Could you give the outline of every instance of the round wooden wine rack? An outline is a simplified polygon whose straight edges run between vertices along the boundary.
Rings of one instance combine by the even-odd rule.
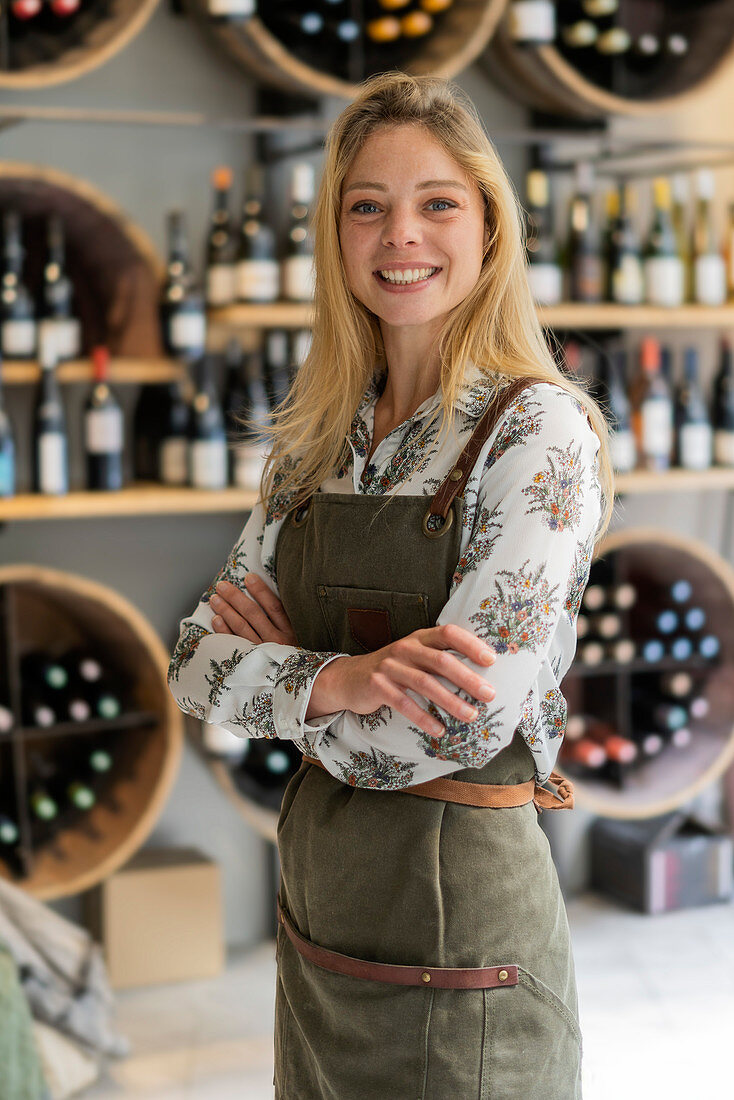
[[[0,161],[0,209],[16,209],[23,219],[23,240],[26,251],[24,278],[31,291],[41,285],[46,253],[46,219],[51,213],[61,217],[65,229],[67,270],[74,287],[75,309],[81,323],[83,351],[87,355],[96,343],[107,343],[112,357],[159,357],[163,354],[157,308],[160,285],[165,268],[147,235],[136,225],[106,196],[84,181],[57,170],[30,164]]]
[[[525,48],[515,46],[505,24],[500,25],[479,64],[511,95],[548,114],[594,119],[614,114],[640,116],[679,109],[688,98],[703,91],[734,58],[734,0],[716,0],[703,4],[654,0],[640,13],[632,13],[636,0],[622,0],[621,11],[629,13],[638,34],[646,31],[657,35],[679,33],[688,45],[683,56],[664,56],[646,68],[632,50],[628,52],[631,60],[602,58],[593,48],[573,51],[564,46],[548,45]],[[574,60],[574,55],[589,54],[588,60]],[[599,75],[603,70],[607,79],[602,83]]]
[[[235,61],[263,80],[290,91],[301,92],[312,96],[331,95],[352,99],[357,93],[357,85],[371,74],[395,68],[415,74],[430,74],[452,79],[476,59],[491,37],[507,5],[507,0],[456,0],[443,12],[436,15],[434,29],[423,38],[403,39],[405,43],[412,42],[409,55],[398,55],[393,45],[367,53],[362,38],[353,43],[341,42],[333,55],[334,62],[341,65],[341,72],[329,71],[318,57],[304,34],[294,35],[294,44],[287,45],[278,33],[278,5],[272,5],[272,17],[267,5],[263,7],[264,15],[239,23],[221,23],[212,21],[207,14],[207,0],[183,0],[194,16]]]
[[[168,652],[147,620],[137,609],[114,590],[75,575],[34,566],[14,565],[0,569],[0,661],[7,704],[16,720],[9,733],[0,735],[0,806],[19,823],[20,839],[15,851],[0,853],[0,873],[43,900],[74,894],[92,887],[127,861],[144,842],[160,814],[173,783],[179,763],[183,737],[183,718],[167,687]],[[74,646],[85,647],[126,686],[124,711],[116,718],[97,718],[42,727],[21,724],[23,689],[19,671],[21,658],[34,649],[55,654]],[[38,759],[61,769],[83,752],[104,747],[113,758],[112,769],[95,780],[96,805],[86,811],[63,807],[54,831],[32,819],[28,803],[28,786]]]
[[[637,600],[628,611],[620,612],[625,637],[635,643],[635,656],[627,664],[608,660],[590,666],[577,659],[562,684],[570,715],[590,715],[635,742],[645,731],[637,727],[633,702],[642,690],[662,702],[667,698],[657,687],[665,673],[688,672],[706,715],[700,718],[687,717],[690,741],[683,749],[670,742],[654,757],[642,756],[613,775],[593,774],[564,761],[564,751],[570,743],[567,737],[561,748],[557,770],[575,782],[575,804],[598,815],[614,818],[652,818],[680,807],[723,774],[734,758],[734,571],[721,557],[697,541],[651,529],[635,529],[612,534],[602,544],[592,565],[590,585],[614,586],[631,584],[637,592]],[[654,616],[671,601],[666,599],[676,581],[686,580],[693,590],[689,602],[705,615],[705,627],[697,632],[681,628],[679,637],[688,637],[693,655],[680,660],[671,655],[672,641],[659,634],[664,651],[658,660],[643,659],[643,643],[655,635]],[[718,651],[713,657],[702,656],[697,649],[703,634],[717,639]],[[685,602],[677,609],[682,617],[687,609]]]
[[[72,80],[101,65],[125,47],[145,26],[158,4],[157,0],[83,0],[80,8],[71,18],[54,20],[49,14],[46,25],[35,26],[36,20],[29,20],[17,38],[9,36],[4,66],[0,71],[0,87],[19,89],[40,88]]]

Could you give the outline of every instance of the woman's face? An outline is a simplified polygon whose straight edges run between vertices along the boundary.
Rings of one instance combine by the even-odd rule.
[[[483,198],[475,182],[421,125],[401,125],[373,132],[355,158],[343,183],[340,225],[340,243],[348,284],[355,297],[389,326],[423,325],[443,317],[468,296],[479,276],[486,239]]]

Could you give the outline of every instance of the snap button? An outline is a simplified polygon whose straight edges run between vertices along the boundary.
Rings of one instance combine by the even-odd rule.
[[[431,977],[429,973],[425,972],[423,972],[422,976],[422,980],[427,983],[431,981]]]
[[[508,976],[508,972],[505,970],[501,970],[498,974],[498,980],[503,981],[507,980]]]
[[[456,466],[451,472],[449,476],[450,480],[455,482],[461,480],[463,473],[462,469]]]

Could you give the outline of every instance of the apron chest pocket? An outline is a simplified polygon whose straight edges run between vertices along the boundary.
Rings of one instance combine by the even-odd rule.
[[[420,592],[402,592],[346,586],[317,585],[318,598],[332,647],[337,650],[354,655],[374,651],[417,630],[430,626],[428,594]]]

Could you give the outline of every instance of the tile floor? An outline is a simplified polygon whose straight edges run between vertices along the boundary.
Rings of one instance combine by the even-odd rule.
[[[567,903],[574,947],[584,1045],[584,1100],[689,1100],[723,1100],[734,1095],[730,1057],[734,1041],[734,902],[652,917],[637,914],[591,892]],[[133,1044],[132,1056],[111,1066],[106,1077],[82,1095],[90,1100],[272,1100],[272,1034],[275,974],[274,941],[266,941],[253,950],[230,955],[226,972],[217,979],[118,993],[117,1025]]]

